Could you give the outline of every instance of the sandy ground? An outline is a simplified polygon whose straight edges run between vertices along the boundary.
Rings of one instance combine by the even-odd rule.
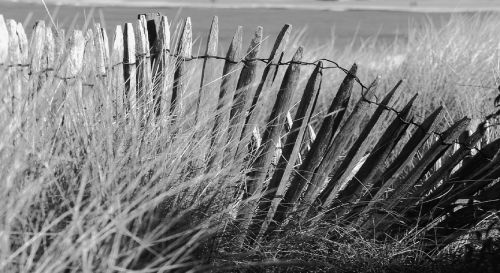
[[[147,0],[143,1],[139,0],[109,0],[105,1],[99,0],[46,0],[47,3],[102,6],[110,5],[115,6],[146,7],[176,7],[231,8],[276,8],[299,9],[326,10],[340,11],[345,10],[383,10],[400,11],[423,12],[456,12],[479,11],[500,11],[500,0],[339,0],[335,1],[329,0]],[[12,0],[22,2],[39,2],[42,0]]]

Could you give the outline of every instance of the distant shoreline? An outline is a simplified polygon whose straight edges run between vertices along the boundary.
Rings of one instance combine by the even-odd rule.
[[[267,8],[272,9],[307,10],[328,11],[377,11],[400,12],[423,13],[457,13],[480,12],[500,12],[500,5],[493,7],[492,6],[484,7],[479,6],[473,7],[451,7],[407,6],[388,6],[372,4],[360,5],[355,5],[344,2],[337,2],[333,5],[321,4],[314,5],[308,4],[263,3],[215,3],[171,2],[149,1],[138,1],[126,2],[118,0],[110,0],[105,2],[93,0],[87,1],[84,3],[74,1],[62,0],[57,1],[45,1],[51,5],[85,6],[110,7],[140,7],[163,8],[178,8],[182,7],[193,8],[201,8],[234,9],[238,9],[242,8],[247,9]],[[9,0],[9,2],[26,3],[32,3],[41,4],[40,0]]]

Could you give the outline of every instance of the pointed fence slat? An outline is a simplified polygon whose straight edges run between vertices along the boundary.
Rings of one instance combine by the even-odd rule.
[[[288,67],[283,79],[281,86],[278,93],[279,100],[276,101],[268,120],[266,129],[263,135],[262,141],[262,145],[254,162],[251,167],[252,171],[247,174],[246,185],[246,190],[243,197],[243,201],[261,192],[273,158],[276,145],[279,140],[284,129],[284,125],[286,122],[286,115],[290,107],[292,95],[297,88],[300,75],[301,67],[299,63],[302,59],[303,53],[302,47],[299,47],[294,56],[291,63]],[[245,203],[240,211],[240,215],[245,218],[251,218],[257,204],[254,199]],[[260,225],[253,225],[248,231],[247,239],[252,243],[256,238],[260,230]],[[267,215],[267,211],[262,213]]]
[[[214,166],[214,164],[218,166],[221,155],[218,146],[224,136],[223,132],[227,126],[229,115],[227,107],[228,101],[232,98],[236,88],[238,77],[239,64],[242,47],[242,28],[240,25],[237,30],[229,47],[226,57],[222,74],[222,80],[220,88],[217,107],[215,117],[214,125],[211,132],[211,136],[208,161],[207,170],[211,170]]]
[[[137,89],[138,111],[142,118],[146,114],[147,108],[147,103],[149,98],[149,94],[152,74],[151,75],[150,52],[149,53],[150,48],[147,27],[147,22],[145,16],[141,16],[137,21],[135,29],[136,45],[136,54],[137,70],[136,79]]]
[[[173,87],[172,92],[170,109],[169,110],[170,114],[175,122],[176,117],[181,117],[184,111],[183,106],[183,97],[186,92],[188,79],[187,80],[188,67],[188,63],[185,59],[191,58],[192,50],[192,29],[191,20],[188,16],[185,21],[182,33],[180,37],[176,52],[176,69],[174,75]]]
[[[213,58],[205,58],[203,61],[201,76],[199,94],[196,102],[195,123],[196,125],[200,119],[201,115],[212,112],[214,107],[211,105],[207,105],[210,97],[216,95],[218,86],[216,85],[217,77],[216,70],[213,68],[216,66],[217,60]],[[214,15],[211,25],[207,41],[205,52],[205,56],[217,56],[218,50],[219,30],[218,21],[218,17]],[[203,102],[203,105],[200,103]]]
[[[281,30],[277,37],[268,59],[268,63],[264,69],[260,82],[255,92],[251,105],[247,114],[241,137],[240,138],[240,144],[238,147],[237,155],[246,148],[247,142],[246,140],[249,134],[253,131],[253,127],[257,125],[258,123],[257,111],[254,111],[258,105],[259,99],[263,90],[269,90],[272,86],[275,80],[279,67],[276,65],[282,58],[291,33],[292,25],[286,24]]]
[[[357,69],[356,63],[354,64],[344,79],[331,105],[315,140],[312,144],[311,148],[303,162],[298,169],[296,174],[290,183],[290,186],[287,190],[283,199],[278,206],[274,219],[280,225],[285,219],[287,214],[293,209],[311,178],[313,172],[315,172],[323,157],[326,149],[330,143],[335,133],[346,110],[351,94]]]
[[[133,27],[131,23],[126,23],[123,30],[124,48],[124,60],[123,58],[124,66],[125,94],[126,96],[126,109],[131,113],[134,118],[136,117],[137,94],[136,83],[136,51],[135,36]]]
[[[373,183],[373,179],[376,173],[385,171],[385,161],[404,134],[409,126],[409,122],[413,120],[412,106],[417,96],[416,94],[395,118],[381,137],[364,163],[359,170],[340,193],[336,201],[339,205],[342,204],[335,212],[339,215],[349,211],[351,207],[345,206],[348,205],[355,204],[362,195],[363,193],[368,191]]]
[[[235,155],[237,147],[243,128],[243,123],[245,120],[245,115],[249,110],[251,101],[254,95],[255,91],[254,83],[257,75],[258,61],[254,59],[257,57],[261,47],[263,32],[262,27],[258,27],[247,51],[243,68],[240,74],[230,113],[230,123],[228,129],[227,141],[228,145],[224,157],[226,161],[234,160],[234,158],[239,159],[241,155]]]
[[[3,15],[0,14],[0,38],[1,36],[0,43],[0,63],[1,65],[5,65],[7,63],[9,55],[9,33]]]
[[[294,168],[299,155],[301,146],[318,97],[321,85],[323,64],[319,62],[309,79],[299,104],[294,121],[282,149],[282,153],[280,157],[265,194],[259,201],[257,212],[249,229],[252,230],[253,234],[257,234],[261,228],[266,229],[269,224],[269,231],[275,230],[276,226],[271,223],[264,223],[264,222],[273,202],[276,203],[275,200],[276,195],[281,195],[285,189]],[[272,219],[272,212],[270,217]]]
[[[94,40],[96,52],[96,65],[97,73],[98,77],[102,77],[106,75],[107,71],[106,49],[105,48],[104,41],[103,28],[97,23],[94,27]]]
[[[112,99],[113,109],[113,114],[115,118],[124,114],[125,97],[125,93],[124,68],[123,62],[124,58],[124,44],[122,27],[118,25],[115,31],[111,54],[110,58],[111,76]]]
[[[46,34],[46,29],[44,21],[36,21],[31,38],[29,52],[30,50],[31,79],[33,88],[32,92],[38,92],[42,86],[45,80],[45,75],[40,74],[42,71],[47,69],[45,57],[47,53],[45,49],[47,35]],[[31,97],[35,94],[32,93],[28,95]]]
[[[170,28],[167,16],[162,16],[153,20],[148,20],[148,37],[150,41],[150,46],[152,47],[151,56],[152,54],[151,64],[153,68],[152,73],[152,83],[154,107],[156,116],[158,118],[162,112],[166,116],[170,111],[171,106],[167,99],[169,94],[168,93],[169,87],[168,89],[169,80],[167,76],[167,66],[169,62],[170,50],[170,41],[171,37]],[[151,40],[151,34],[155,34],[155,38],[152,45]]]
[[[370,119],[357,138],[356,142],[351,147],[339,167],[336,167],[330,174],[331,177],[327,185],[317,198],[318,199],[314,202],[322,207],[320,209],[329,208],[348,175],[354,168],[357,163],[365,153],[368,148],[369,143],[366,140],[369,134],[372,130],[392,98],[398,89],[402,82],[400,80],[396,85],[384,98],[372,115]]]
[[[368,100],[372,99],[377,88],[379,78],[377,77],[368,88],[365,94],[360,98],[339,132],[331,142],[324,156],[315,172],[313,172],[310,181],[310,185],[307,189],[300,206],[298,210],[301,212],[301,218],[306,217],[310,209],[314,205],[314,201],[332,169],[337,162],[339,156],[347,150],[349,145],[355,138],[357,134],[356,132],[360,122],[369,110],[370,106]]]

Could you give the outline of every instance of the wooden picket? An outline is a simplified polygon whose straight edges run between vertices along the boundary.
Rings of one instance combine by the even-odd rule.
[[[64,115],[74,112],[110,109],[113,121],[128,122],[141,121],[135,130],[145,130],[152,126],[168,124],[167,134],[176,135],[183,127],[210,128],[209,134],[195,133],[193,139],[207,138],[201,157],[206,174],[226,168],[236,174],[241,189],[235,222],[249,246],[272,235],[298,225],[313,225],[319,221],[335,221],[342,225],[354,227],[371,236],[397,236],[416,228],[421,231],[416,235],[430,248],[442,248],[460,237],[488,215],[488,211],[500,209],[500,166],[500,139],[490,140],[488,121],[481,122],[474,133],[468,133],[470,119],[465,117],[447,128],[439,128],[445,110],[441,106],[418,124],[412,114],[415,95],[401,111],[388,106],[400,86],[401,80],[380,102],[374,101],[379,79],[363,89],[362,95],[349,112],[348,108],[357,81],[355,65],[348,71],[327,112],[322,116],[319,128],[311,126],[326,67],[322,61],[312,63],[302,62],[303,48],[299,47],[291,60],[283,60],[291,30],[291,25],[285,25],[277,37],[269,57],[264,59],[259,57],[264,34],[262,27],[257,28],[245,54],[242,54],[242,28],[238,27],[224,58],[219,56],[218,17],[213,18],[203,56],[192,56],[193,38],[191,20],[187,17],[179,28],[177,43],[172,43],[168,18],[158,13],[139,14],[136,22],[117,26],[110,46],[106,31],[98,24],[88,29],[70,32],[68,41],[63,30],[54,30],[42,21],[36,22],[29,41],[21,23],[0,17],[0,67],[10,83],[5,93],[5,101],[10,114],[21,115],[26,104],[40,94],[50,94],[52,99],[48,108],[49,118],[59,117],[54,126],[62,124]],[[298,87],[302,65],[316,65],[309,77],[294,115],[292,96]],[[196,89],[192,113],[188,107],[188,90],[199,77],[191,77],[190,70],[197,59],[202,59],[200,81],[194,83]],[[385,112],[390,120],[380,136],[371,134],[376,126],[380,128]],[[287,68],[279,86],[277,76],[280,68],[286,64]],[[457,207],[457,203],[464,199],[480,201]],[[206,105],[210,97],[218,98],[217,105]],[[95,93],[95,85],[103,87],[108,93]],[[223,63],[222,75],[213,68]],[[258,74],[260,64],[265,64],[262,74]],[[213,119],[206,120],[206,113],[210,113]],[[55,84],[55,89],[45,88],[50,84]],[[480,152],[475,153],[475,147],[480,147]]]

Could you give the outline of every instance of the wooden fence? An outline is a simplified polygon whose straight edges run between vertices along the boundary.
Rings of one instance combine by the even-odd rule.
[[[283,59],[292,26],[285,25],[279,34],[268,58],[258,58],[263,37],[262,28],[258,27],[246,53],[242,45],[242,29],[238,28],[225,57],[218,57],[218,18],[213,19],[203,56],[192,57],[192,28],[190,18],[186,19],[177,38],[172,38],[167,17],[159,14],[139,15],[137,22],[117,26],[111,44],[105,30],[98,25],[84,32],[76,30],[66,36],[62,30],[56,31],[42,21],[36,23],[29,41],[20,23],[0,17],[0,61],[2,69],[11,82],[35,79],[33,90],[38,90],[47,81],[60,80],[72,87],[55,95],[50,107],[56,111],[66,97],[65,92],[80,92],[83,87],[97,85],[109,80],[111,88],[107,96],[115,116],[127,114],[140,117],[149,113],[143,109],[149,103],[154,105],[154,115],[144,119],[168,120],[171,125],[185,114],[186,77],[192,60],[202,60],[199,95],[196,99],[195,124],[200,120],[201,108],[208,97],[218,96],[215,121],[212,126],[205,170],[209,172],[231,162],[238,170],[248,168],[243,184],[244,191],[236,222],[244,233],[244,239],[249,244],[266,239],[297,224],[307,225],[322,221],[329,221],[363,230],[368,234],[396,236],[417,228],[422,242],[429,242],[429,248],[445,246],[467,232],[492,211],[500,209],[500,183],[495,183],[500,176],[500,139],[484,143],[488,125],[485,121],[470,130],[471,119],[465,117],[448,128],[438,128],[443,114],[443,108],[437,108],[421,125],[414,122],[413,105],[415,97],[401,110],[388,107],[401,82],[388,92],[380,102],[374,101],[377,80],[365,87],[356,76],[357,65],[347,71],[328,59],[311,62],[303,61],[303,48],[298,48],[290,62]],[[318,129],[313,129],[310,123],[321,88],[323,71],[330,68],[343,69],[346,75]],[[307,65],[314,65],[293,118],[289,110],[302,68]],[[373,148],[368,137],[380,120],[383,113],[388,111],[396,113]],[[269,89],[277,84],[279,89],[269,116],[264,120],[259,119],[263,98],[269,94]],[[11,111],[15,112],[33,94],[25,94],[14,86],[10,94]],[[363,94],[349,113],[347,109],[356,83],[362,86]],[[213,68],[217,61],[224,61],[223,75],[217,75]],[[277,82],[277,72],[285,66],[286,70],[281,83]],[[266,64],[262,74],[257,75],[259,62]],[[262,138],[249,149],[249,140]],[[370,115],[366,123],[359,123],[366,115]],[[476,151],[474,147],[482,142],[482,149]],[[221,77],[220,85],[211,84]],[[412,134],[406,142],[404,134]],[[262,137],[258,134],[256,128],[263,131]],[[235,146],[225,145],[237,141]]]

